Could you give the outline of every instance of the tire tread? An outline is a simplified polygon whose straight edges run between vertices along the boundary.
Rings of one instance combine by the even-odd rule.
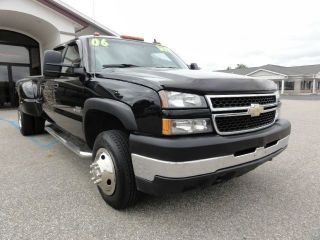
[[[99,134],[95,141],[93,155],[94,159],[95,154],[100,147],[109,147],[114,156],[113,151],[117,151],[117,156],[119,156],[119,159],[115,159],[117,167],[116,168],[119,175],[123,175],[125,184],[123,184],[120,195],[120,199],[112,200],[113,196],[108,196],[104,194],[99,188],[99,190],[104,200],[115,209],[123,209],[131,206],[135,204],[137,200],[137,191],[135,183],[135,177],[132,164],[129,150],[128,135],[124,132],[120,130],[109,130]]]

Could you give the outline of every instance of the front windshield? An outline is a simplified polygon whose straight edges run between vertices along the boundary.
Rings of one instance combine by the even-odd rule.
[[[166,47],[159,45],[129,40],[114,39],[108,38],[97,37],[89,39],[90,53],[91,58],[90,60],[91,70],[94,71],[94,65],[95,67],[95,72],[100,72],[104,69],[108,68],[125,67],[143,67],[166,68],[184,69],[188,67],[170,50]]]

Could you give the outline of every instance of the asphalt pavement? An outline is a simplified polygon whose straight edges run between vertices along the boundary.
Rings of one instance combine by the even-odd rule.
[[[315,239],[320,239],[320,102],[315,99],[301,100],[284,98],[282,108],[282,117],[287,118],[292,122],[292,133],[288,149],[272,161],[241,177],[204,189],[198,189],[179,194],[159,197],[145,196],[135,207],[122,211],[117,211],[105,204],[94,185],[90,182],[89,170],[90,160],[79,158],[47,134],[31,137],[22,137],[17,129],[16,110],[0,110],[0,239],[55,239],[166,239]]]

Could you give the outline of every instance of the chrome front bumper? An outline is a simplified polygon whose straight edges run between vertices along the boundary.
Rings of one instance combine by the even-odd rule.
[[[183,162],[173,162],[165,161],[135,154],[131,154],[132,158],[132,162],[134,170],[135,176],[146,180],[153,181],[155,176],[159,176],[171,178],[182,178],[206,174],[215,172],[218,170],[246,163],[265,157],[287,147],[289,139],[289,136],[281,139],[275,144],[271,146],[267,147],[258,147],[255,151],[250,153],[237,156],[233,155],[228,155],[204,159],[200,159],[191,161]]]

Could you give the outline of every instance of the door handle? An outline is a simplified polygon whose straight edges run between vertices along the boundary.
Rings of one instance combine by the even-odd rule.
[[[53,85],[54,89],[56,89],[60,86],[58,85],[60,84],[56,83],[54,84]]]

